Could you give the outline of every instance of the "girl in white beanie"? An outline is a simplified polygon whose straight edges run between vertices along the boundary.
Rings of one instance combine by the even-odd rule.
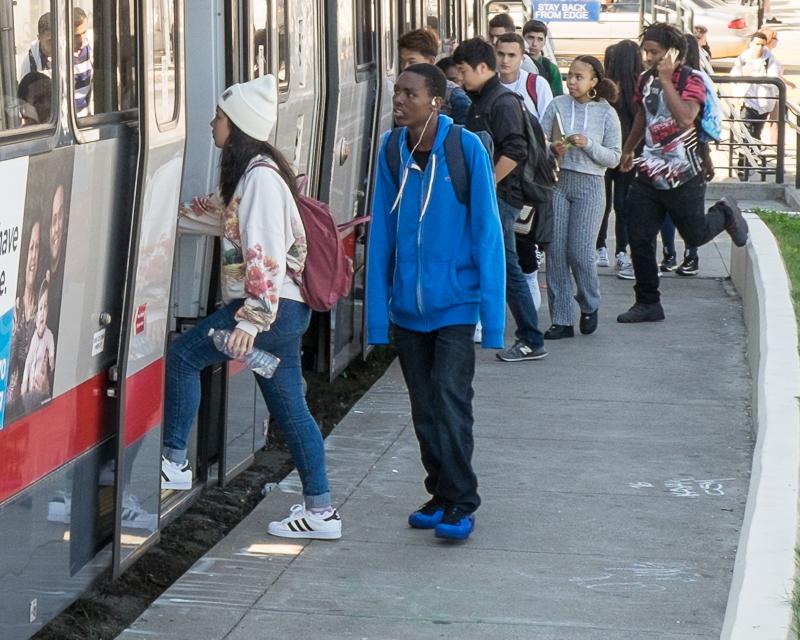
[[[224,306],[174,341],[167,354],[162,488],[191,489],[193,475],[186,459],[186,444],[200,400],[200,371],[206,366],[231,359],[217,349],[208,333],[214,328],[232,331],[226,347],[238,359],[255,347],[270,352],[281,359],[272,379],[255,376],[270,412],[283,431],[303,485],[304,504],[293,506],[288,518],[268,524],[268,533],[283,537],[329,539],[341,538],[341,519],[331,504],[321,432],[305,403],[301,365],[301,341],[311,316],[296,281],[304,266],[306,254],[306,236],[296,204],[296,178],[287,160],[268,141],[277,118],[277,91],[275,77],[270,75],[228,88],[220,98],[211,127],[215,145],[222,150],[219,189],[214,194],[196,199],[181,208],[180,227],[189,231],[213,234],[222,237],[221,278]]]

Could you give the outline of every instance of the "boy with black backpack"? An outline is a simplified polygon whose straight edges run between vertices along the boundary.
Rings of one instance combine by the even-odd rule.
[[[523,191],[523,177],[529,155],[530,123],[527,112],[516,94],[503,87],[496,73],[496,56],[493,46],[480,38],[472,38],[461,43],[452,55],[462,75],[463,85],[473,100],[466,127],[473,132],[488,131],[494,141],[494,176],[504,239],[506,266],[506,301],[517,325],[516,343],[497,354],[498,359],[508,362],[544,359],[547,355],[542,332],[538,329],[538,317],[529,288],[519,264],[514,229],[514,225],[525,203]]]
[[[637,174],[629,193],[627,205],[631,254],[636,279],[634,305],[616,319],[621,323],[653,322],[665,319],[659,291],[659,269],[656,259],[656,238],[665,216],[669,214],[685,241],[692,246],[701,246],[726,230],[738,247],[747,242],[748,226],[733,198],[723,198],[705,212],[706,179],[700,144],[701,122],[706,101],[706,90],[702,77],[683,70],[687,44],[684,34],[674,26],[664,23],[655,23],[646,28],[640,43],[649,70],[641,76],[635,97],[638,108],[632,127],[623,147],[620,170],[629,171],[636,165]],[[634,160],[634,151],[644,138],[642,155]]]

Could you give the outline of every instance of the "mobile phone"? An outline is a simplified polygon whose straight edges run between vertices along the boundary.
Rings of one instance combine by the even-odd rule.
[[[666,61],[670,64],[674,65],[678,58],[679,53],[676,48],[673,47],[668,49],[664,57]]]

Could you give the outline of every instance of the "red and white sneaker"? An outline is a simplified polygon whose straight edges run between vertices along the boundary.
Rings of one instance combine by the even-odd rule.
[[[275,536],[290,538],[326,539],[339,539],[342,534],[342,522],[337,510],[333,508],[322,514],[315,514],[307,510],[303,504],[296,504],[291,507],[289,516],[281,521],[273,521],[268,524],[268,533]]]

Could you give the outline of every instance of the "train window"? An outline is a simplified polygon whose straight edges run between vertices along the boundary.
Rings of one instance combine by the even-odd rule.
[[[247,49],[249,53],[248,67],[250,71],[249,79],[259,77],[269,72],[268,61],[269,53],[267,45],[267,36],[269,5],[268,0],[253,0],[250,4],[250,28],[249,32],[250,44]]]
[[[277,35],[277,65],[273,65],[272,69],[276,69],[279,91],[288,91],[289,85],[289,74],[290,68],[289,51],[289,17],[288,0],[275,0],[275,22],[273,26],[272,33]]]
[[[177,119],[178,111],[177,90],[178,75],[176,65],[176,10],[176,0],[153,0],[153,67],[152,74],[154,85],[154,92],[156,121],[159,127],[173,122]]]
[[[414,4],[413,0],[401,0],[399,7],[400,12],[399,23],[399,33],[403,34],[414,29],[415,21],[415,17]]]
[[[250,43],[247,47],[248,56],[249,80],[271,72],[276,74],[279,92],[286,92],[289,88],[290,63],[289,32],[289,12],[287,0],[253,0],[250,4],[250,24],[249,35]],[[277,42],[270,43],[267,34],[274,34],[277,38]]]
[[[52,76],[55,66],[55,42],[53,38],[56,28],[50,0],[20,3],[9,0],[0,0],[0,48],[0,131],[17,130],[24,127],[40,127],[51,124],[55,120],[57,93]]]
[[[92,116],[117,113],[137,109],[136,76],[136,47],[134,2],[130,0],[111,1],[96,1],[83,7],[74,5],[70,27],[73,57],[72,65],[73,73],[74,109],[79,121],[85,121]]]
[[[439,0],[426,0],[426,27],[431,29],[438,34],[440,33],[439,2]]]
[[[355,20],[356,42],[356,63],[358,68],[374,64],[376,52],[376,29],[374,0],[355,0]]]

